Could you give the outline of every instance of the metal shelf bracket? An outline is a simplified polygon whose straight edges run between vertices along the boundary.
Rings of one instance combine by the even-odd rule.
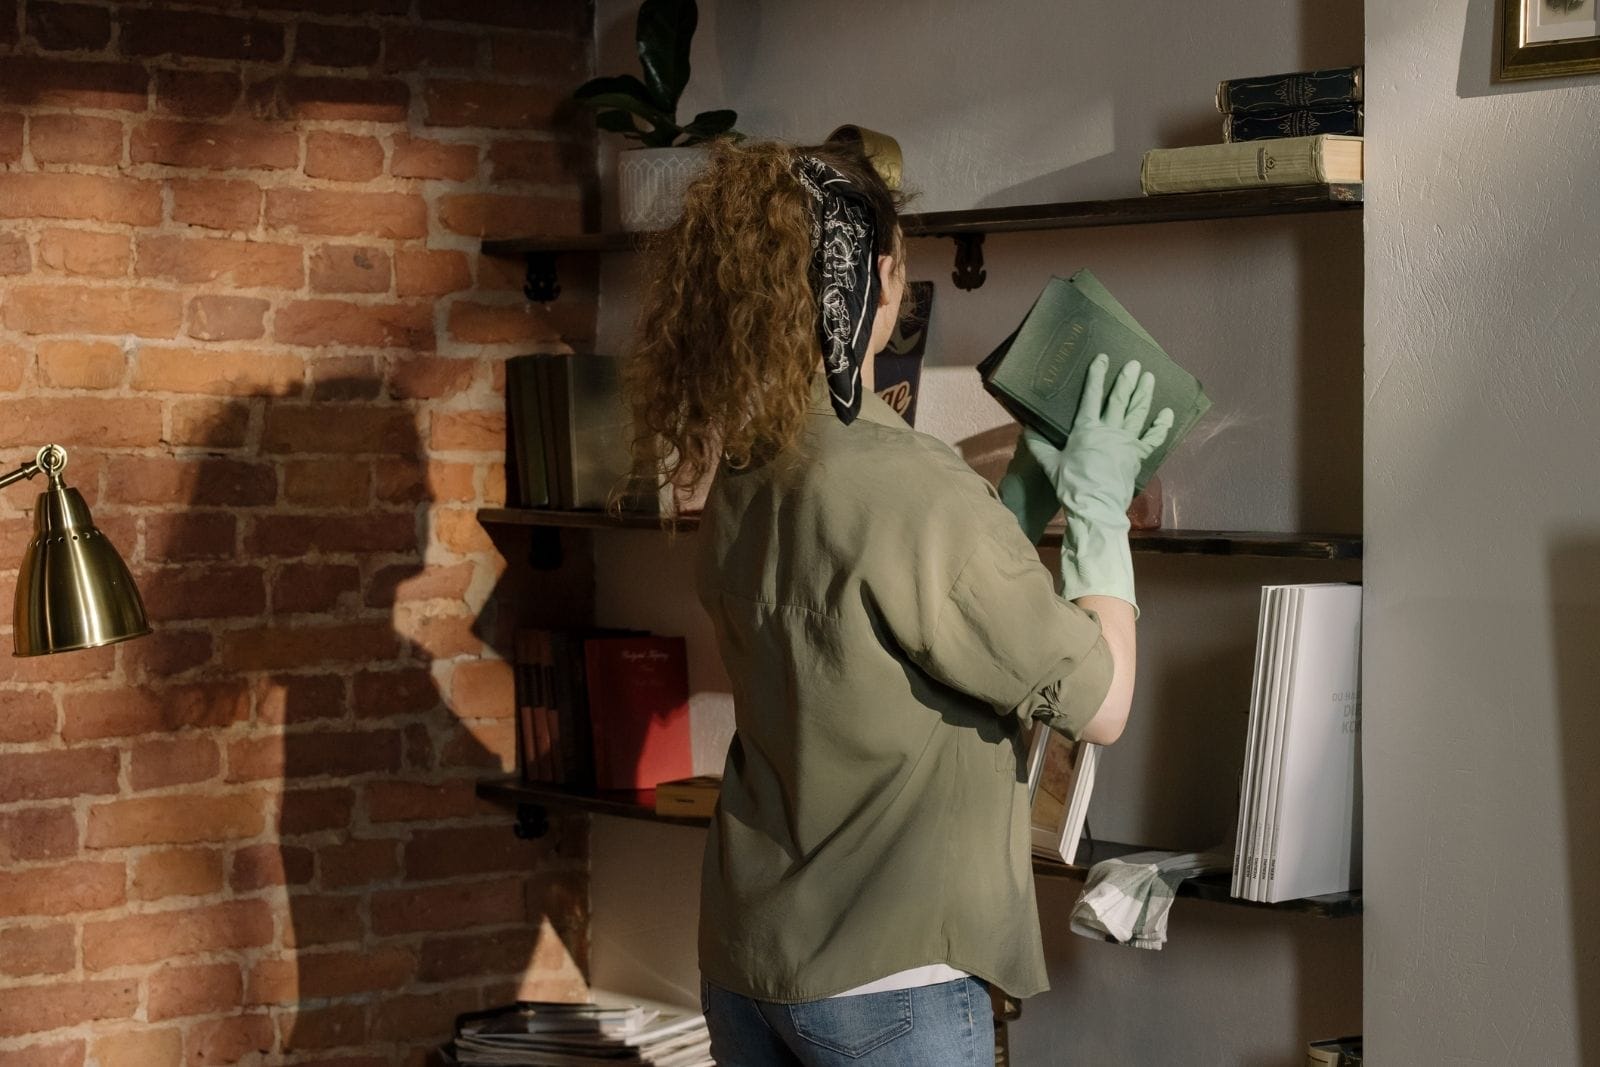
[[[548,810],[542,805],[527,803],[517,803],[515,810],[514,834],[520,839],[533,840],[545,837],[551,831]]]
[[[529,301],[543,303],[551,302],[559,297],[561,290],[557,268],[558,253],[550,251],[532,251],[525,253],[525,279],[523,291]]]
[[[974,290],[982,286],[986,278],[983,254],[984,233],[950,234],[955,243],[955,261],[952,279],[957,288],[967,291]]]

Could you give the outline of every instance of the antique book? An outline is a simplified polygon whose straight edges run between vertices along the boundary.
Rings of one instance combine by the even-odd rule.
[[[1156,471],[1211,406],[1198,381],[1171,359],[1154,339],[1086,268],[1065,279],[1052,277],[1017,330],[978,365],[985,387],[1019,422],[1034,429],[1058,447],[1064,446],[1074,422],[1092,360],[1101,352],[1111,357],[1105,384],[1108,392],[1124,364],[1135,359],[1156,378],[1151,418],[1164,407],[1173,409],[1174,422],[1165,442],[1144,461],[1135,482],[1136,491],[1144,489]]]
[[[587,694],[583,661],[583,644],[581,636],[561,631],[551,631],[549,637],[554,690],[555,728],[555,748],[562,771],[560,782],[579,787],[592,787],[594,783],[593,755],[587,710]]]
[[[1364,131],[1364,112],[1361,104],[1347,104],[1335,107],[1303,109],[1272,112],[1228,114],[1223,117],[1222,125],[1225,143],[1276,139],[1321,134],[1362,135]]]
[[[685,640],[680,637],[647,636],[627,638],[592,638],[585,641],[587,684],[597,786],[602,789],[649,789],[664,781],[693,775]]]
[[[1360,65],[1228,80],[1219,82],[1216,95],[1216,107],[1223,114],[1260,111],[1281,111],[1290,109],[1334,106],[1363,100],[1363,69]]]
[[[545,631],[531,629],[518,630],[514,639],[514,683],[520,778],[526,782],[550,782],[556,780],[550,747],[552,740],[549,729],[551,695],[545,661]]]
[[[1360,183],[1363,179],[1363,138],[1328,133],[1311,136],[1280,138],[1235,143],[1149,150],[1143,156],[1140,175],[1142,191],[1148,195],[1250,188],[1273,185],[1302,185],[1326,183]]]

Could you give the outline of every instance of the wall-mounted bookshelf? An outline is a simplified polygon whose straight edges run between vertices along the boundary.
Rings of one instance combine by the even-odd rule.
[[[952,280],[961,289],[980,287],[984,278],[982,243],[986,234],[1180,222],[1260,216],[1361,211],[1364,186],[1358,183],[1285,186],[983,208],[902,216],[902,231],[909,237],[952,238],[956,243],[956,265]],[[530,300],[545,302],[559,296],[558,259],[561,255],[627,251],[638,248],[650,235],[618,232],[565,235],[529,235],[483,240],[483,254],[527,259],[525,291]]]
[[[515,810],[519,835],[540,836],[546,829],[549,809],[576,811],[701,828],[709,826],[709,818],[657,814],[654,808],[654,790],[586,790],[552,784],[524,783],[506,777],[480,780],[475,790],[482,797]],[[1330,894],[1267,905],[1231,897],[1229,876],[1226,872],[1187,880],[1179,886],[1179,896],[1278,912],[1295,912],[1330,918],[1360,915],[1362,908],[1360,892]],[[1070,865],[1035,856],[1032,862],[1037,876],[1081,879],[1093,863],[1150,849],[1150,845],[1097,841],[1083,851],[1081,863]]]
[[[983,284],[983,242],[986,235],[1271,216],[1332,213],[1359,220],[1362,203],[1361,184],[1282,187],[1029,205],[907,215],[901,219],[906,235],[917,239],[950,238],[956,245],[955,285],[968,290]],[[478,512],[479,522],[510,549],[529,539],[528,566],[511,568],[527,586],[521,610],[538,615],[538,624],[581,628],[594,624],[593,531],[623,530],[691,532],[699,527],[698,515],[677,516],[667,523],[654,514],[535,508],[485,508]],[[1201,557],[1237,557],[1292,560],[1360,561],[1364,550],[1360,534],[1169,529],[1133,532],[1130,539],[1134,552]],[[708,819],[655,814],[653,791],[593,791],[495,778],[478,783],[479,795],[512,809],[518,834],[534,837],[546,832],[551,815],[586,813],[696,827],[708,826]],[[532,235],[483,241],[484,254],[526,259],[528,299],[546,301],[559,295],[558,262],[564,256],[631,252],[643,246],[651,235],[613,232],[562,236]],[[1186,880],[1178,890],[1181,896],[1274,913],[1333,917],[1360,916],[1363,902],[1359,890],[1268,905],[1231,897],[1228,873]],[[1074,866],[1034,857],[1036,876],[1081,880],[1092,864],[1153,846],[1101,841],[1082,849]],[[1048,530],[1042,547],[1060,548],[1062,530]]]

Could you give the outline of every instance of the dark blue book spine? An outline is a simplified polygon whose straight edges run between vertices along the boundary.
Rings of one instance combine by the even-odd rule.
[[[1361,105],[1350,104],[1340,107],[1271,112],[1231,114],[1223,117],[1224,141],[1229,143],[1324,134],[1359,135],[1363,133],[1363,109]]]
[[[1362,66],[1352,66],[1223,81],[1219,84],[1216,101],[1218,110],[1226,114],[1257,112],[1277,112],[1296,109],[1327,107],[1361,102],[1363,98]]]

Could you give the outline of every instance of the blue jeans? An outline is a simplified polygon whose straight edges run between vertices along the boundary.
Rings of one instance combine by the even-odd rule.
[[[711,1038],[711,1051],[718,1067],[987,1067],[994,1063],[994,1023],[986,985],[970,977],[935,985],[790,1004],[754,1000],[702,981],[701,1000]]]

